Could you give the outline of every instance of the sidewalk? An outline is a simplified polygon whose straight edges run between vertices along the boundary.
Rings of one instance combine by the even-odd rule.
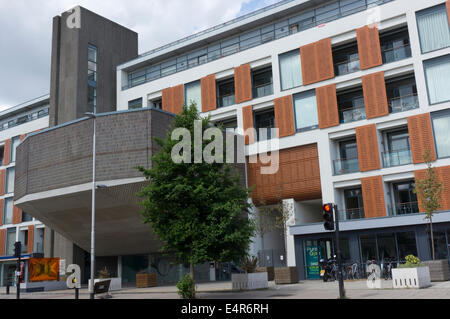
[[[325,283],[321,281],[303,281],[297,284],[287,285],[277,285],[273,282],[269,282],[269,289],[255,291],[239,292],[232,292],[231,287],[231,282],[223,282],[203,283],[197,285],[197,295],[199,299],[320,299],[326,298],[331,299],[338,299],[338,282]],[[433,283],[431,287],[424,289],[392,289],[392,281],[382,281],[382,289],[367,289],[366,281],[345,281],[345,288],[347,297],[351,299],[450,299],[450,282],[439,282]],[[174,286],[144,288],[140,289],[131,287],[126,287],[119,291],[110,292],[114,299],[178,299],[177,288]],[[64,290],[64,291],[30,293],[21,293],[21,299],[74,299],[74,290]],[[10,295],[6,295],[6,290],[4,287],[0,289],[0,299],[15,299],[15,289],[11,288]],[[80,290],[80,299],[89,299],[89,294],[86,288]]]

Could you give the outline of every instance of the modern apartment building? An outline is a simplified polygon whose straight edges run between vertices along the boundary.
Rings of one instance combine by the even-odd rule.
[[[170,120],[170,113],[178,113],[185,102],[195,101],[201,112],[227,127],[265,129],[278,128],[280,169],[273,175],[261,175],[262,162],[251,163],[250,158],[259,152],[255,146],[275,137],[258,134],[247,139],[246,152],[247,157],[246,174],[248,186],[253,186],[252,199],[257,213],[263,205],[275,205],[281,198],[292,209],[292,218],[287,224],[286,233],[274,231],[264,237],[264,252],[260,238],[255,238],[252,252],[272,262],[298,267],[301,279],[317,279],[317,258],[333,256],[333,235],[322,227],[322,203],[334,202],[338,205],[343,241],[342,246],[345,263],[388,260],[402,261],[407,254],[414,254],[424,261],[431,258],[429,232],[414,189],[415,181],[423,176],[425,166],[422,156],[427,149],[431,152],[438,175],[445,188],[440,212],[434,216],[437,258],[449,258],[450,230],[450,44],[449,18],[450,1],[436,0],[357,0],[321,1],[287,0],[148,52],[117,66],[116,112],[99,114],[102,164],[99,183],[108,185],[99,197],[99,255],[114,261],[119,278],[131,280],[138,268],[153,267],[157,262],[158,241],[149,241],[150,232],[141,226],[133,192],[145,181],[130,168],[146,162],[152,149],[148,138],[163,133]],[[19,154],[27,155],[28,161],[20,163],[20,177],[16,176],[16,203],[87,251],[89,246],[90,187],[89,160],[92,119],[79,119],[68,123],[63,123],[27,138],[18,149]],[[164,264],[158,270],[176,275],[177,271]],[[48,144],[45,153],[29,151]],[[275,258],[268,251],[277,252]]]

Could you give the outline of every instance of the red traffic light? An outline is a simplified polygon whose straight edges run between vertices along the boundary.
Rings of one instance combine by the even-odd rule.
[[[326,204],[323,206],[323,210],[326,212],[331,212],[332,210],[332,205],[330,204]]]

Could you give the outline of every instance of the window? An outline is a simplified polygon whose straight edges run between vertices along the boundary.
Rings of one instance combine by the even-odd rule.
[[[273,94],[273,86],[272,67],[267,67],[262,69],[252,71],[253,98],[257,98],[267,96]]]
[[[360,69],[360,63],[359,58],[358,47],[356,43],[352,42],[352,43],[333,48],[333,59],[335,71],[336,76],[343,75],[359,71]]]
[[[191,103],[195,103],[198,110],[202,111],[201,90],[201,83],[200,81],[196,81],[185,85],[185,104],[190,107]]]
[[[363,92],[361,87],[354,89],[340,92],[339,91],[337,95],[338,101],[338,107],[340,119],[340,123],[346,123],[366,119],[366,116],[364,104],[364,99]]]
[[[397,249],[395,234],[389,233],[385,234],[378,234],[377,237],[378,255],[381,261],[385,261],[387,260],[394,261],[398,260]]]
[[[96,46],[88,44],[88,112],[96,113],[97,103],[97,73],[98,51]]]
[[[215,123],[216,128],[217,127],[221,127],[225,130],[229,128],[236,129],[238,127],[237,123],[237,119],[231,119],[229,120],[219,121]]]
[[[270,140],[272,137],[271,133],[273,133],[271,129],[275,128],[275,120],[274,109],[270,109],[272,110],[255,113],[255,128],[257,132],[257,137],[258,141]]]
[[[128,109],[130,110],[135,109],[139,109],[143,107],[142,98],[138,98],[140,99],[136,99],[128,102]]]
[[[19,233],[19,240],[22,244],[21,247],[22,251],[20,252],[24,253],[27,253],[28,249],[27,245],[28,243],[28,234],[29,236],[28,230],[21,230]]]
[[[22,222],[29,222],[33,221],[33,217],[25,212],[22,212]]]
[[[11,167],[6,170],[6,177],[5,188],[5,192],[6,194],[10,194],[14,192],[14,186],[15,168],[13,167]]]
[[[407,27],[403,27],[403,28],[390,31],[380,34],[380,44],[382,53],[382,57],[383,63],[389,63],[405,59],[411,57],[411,50],[408,31]]]
[[[400,260],[404,261],[406,256],[411,255],[417,256],[417,247],[416,240],[414,232],[406,232],[402,233],[396,233],[399,255]]]
[[[340,159],[334,160],[334,171],[335,175],[339,175],[357,172],[359,172],[359,163],[357,147],[357,143],[355,138],[338,142],[339,154]]]
[[[5,225],[12,224],[13,210],[13,198],[6,198],[4,202],[3,223]]]
[[[234,78],[224,80],[220,81],[217,82],[217,91],[218,107],[224,107],[229,106],[235,104],[235,87]]]
[[[13,256],[14,254],[14,245],[16,241],[16,228],[11,228],[7,230],[6,241],[6,255],[9,256]]]
[[[37,115],[38,117],[39,118],[49,115],[49,108],[45,108],[45,109],[39,111]]]
[[[414,192],[415,185],[415,181],[405,181],[407,182],[394,183],[393,185],[394,199],[395,203],[394,204],[394,209],[391,213],[395,216],[399,215],[412,214],[419,213],[419,210],[417,196]]]
[[[318,121],[317,104],[315,92],[314,90],[303,93],[297,94],[293,96],[294,100],[294,106],[296,123],[296,127],[297,131],[303,131],[310,130],[318,128]]]
[[[345,206],[346,210],[345,211],[346,216],[345,217],[346,220],[359,219],[364,218],[364,206],[362,196],[362,192],[361,188],[357,188],[351,189],[344,190],[344,194]]]
[[[432,120],[436,149],[438,158],[443,158],[450,157],[450,136],[449,132],[450,124],[450,112],[447,111],[432,113]]]
[[[417,22],[422,53],[425,53],[448,47],[450,46],[450,40],[449,21],[447,15],[446,7],[445,4],[426,9],[417,13]]]
[[[360,240],[361,256],[363,262],[366,262],[372,260],[378,260],[376,235],[363,235],[365,236],[360,236]]]
[[[88,85],[88,112],[95,113],[96,113],[97,101],[97,90],[95,87]]]
[[[429,103],[434,104],[450,101],[450,55],[437,58],[426,61],[424,61],[424,67],[426,80],[427,84]]]
[[[0,166],[4,165],[3,164],[4,154],[4,146],[2,146],[4,145],[0,146]],[[2,182],[1,180],[0,182]]]
[[[407,128],[404,128],[399,130],[391,131],[385,133],[385,152],[382,153],[384,167],[390,167],[403,165],[407,165],[412,163],[411,151],[409,135],[409,132]]]
[[[10,160],[11,162],[15,162],[16,160],[16,149],[17,147],[20,143],[20,136],[16,136],[11,139],[11,147]]]
[[[44,240],[44,234],[45,228],[37,228],[35,231],[34,251],[37,253],[43,253],[44,251],[44,246],[43,248]]]
[[[285,90],[300,86],[302,85],[302,74],[301,67],[300,50],[295,50],[290,52],[279,55],[280,72],[281,84],[281,90]]]
[[[394,113],[406,111],[420,107],[419,104],[415,79],[414,75],[409,75],[407,76],[386,81],[386,89],[389,107],[390,112]]]
[[[161,97],[151,100],[149,100],[148,102],[149,107],[158,109],[162,110],[162,98]]]

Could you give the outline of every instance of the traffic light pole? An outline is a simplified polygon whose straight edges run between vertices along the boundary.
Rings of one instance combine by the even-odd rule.
[[[21,278],[20,274],[21,264],[21,256],[19,255],[17,262],[17,270],[16,275],[17,279],[16,288],[16,299],[20,299],[20,286]]]
[[[337,257],[338,271],[339,291],[340,299],[344,299],[345,297],[344,283],[343,276],[342,267],[341,252],[340,248],[339,227],[339,216],[338,212],[337,205],[333,205],[334,218],[335,222],[335,231],[336,241]]]

